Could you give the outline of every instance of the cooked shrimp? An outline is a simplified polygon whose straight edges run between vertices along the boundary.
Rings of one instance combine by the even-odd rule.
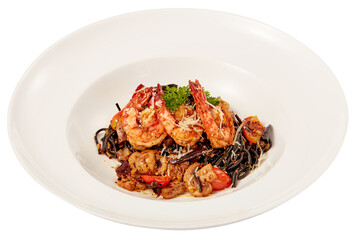
[[[189,81],[190,90],[196,104],[196,110],[200,117],[208,139],[209,139],[213,148],[224,148],[232,144],[235,134],[234,124],[231,113],[229,111],[229,104],[222,100],[219,105],[215,107],[207,102],[205,93],[198,80],[194,82]]]
[[[155,155],[155,151],[153,150],[144,150],[146,151],[132,153],[128,160],[131,169],[131,173],[147,174],[149,175],[154,173],[156,162]]]
[[[152,87],[146,88],[145,89],[143,85],[139,85],[136,91],[133,95],[132,98],[125,108],[122,111],[121,117],[122,123],[123,128],[127,135],[127,139],[134,148],[138,150],[143,150],[158,144],[162,142],[167,135],[163,127],[158,118],[153,105],[143,110],[143,105],[148,105],[152,96]]]
[[[212,169],[212,165],[208,164],[203,167],[198,171],[198,170],[201,166],[201,164],[196,162],[189,166],[184,175],[184,179],[185,185],[190,194],[196,197],[203,197],[207,196],[211,193],[213,188],[212,187],[211,182],[217,178],[217,177],[213,170]]]
[[[177,110],[176,115],[182,117],[178,122],[174,115],[166,108],[164,99],[160,96],[164,93],[163,92],[161,87],[158,83],[157,88],[157,93],[155,97],[155,106],[158,112],[157,113],[159,119],[168,135],[178,144],[185,147],[191,147],[195,145],[202,135],[203,129],[201,125],[200,120],[195,111],[190,107],[185,106],[181,106],[179,110]]]
[[[117,151],[117,159],[120,160],[128,160],[128,159],[132,152],[131,152],[129,148],[125,147]]]

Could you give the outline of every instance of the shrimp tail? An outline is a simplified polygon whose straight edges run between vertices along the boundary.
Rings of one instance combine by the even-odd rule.
[[[141,89],[145,88],[146,87],[142,84],[139,84],[135,91],[136,92],[140,90]]]
[[[131,105],[137,109],[139,109],[146,104],[152,95],[153,87],[144,88],[146,87],[142,84],[141,84],[136,88],[135,92],[132,97],[131,102],[130,100]],[[129,107],[131,106],[126,106]]]
[[[161,94],[160,95],[164,94],[164,92],[161,85],[158,83],[157,86],[157,94]]]
[[[155,98],[155,104],[157,108],[162,109],[165,105],[164,99],[160,96],[164,94],[164,93],[160,84],[157,84],[157,88]]]
[[[192,97],[193,95],[194,100],[200,109],[210,109],[210,107],[206,102],[206,96],[204,91],[198,80],[195,80],[195,82],[193,82],[190,80],[189,79],[189,84],[191,91]]]

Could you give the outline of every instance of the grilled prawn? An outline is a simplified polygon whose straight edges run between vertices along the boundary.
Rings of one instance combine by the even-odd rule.
[[[141,83],[137,88],[130,101],[122,111],[121,114],[122,125],[127,137],[127,139],[134,148],[138,150],[143,150],[158,144],[162,142],[167,135],[164,128],[158,119],[157,115],[155,112],[154,106],[150,104],[151,102],[153,88],[151,87],[145,88]],[[145,109],[144,110],[143,106],[149,105],[151,106]]]
[[[191,91],[193,97],[196,104],[196,110],[200,117],[208,139],[209,139],[213,148],[224,148],[232,144],[235,134],[235,130],[233,121],[231,113],[229,111],[229,104],[222,100],[217,107],[211,105],[207,102],[205,93],[198,80],[194,82],[189,80],[189,84]]]
[[[160,95],[164,94],[160,85],[158,83],[157,88],[157,92],[155,98],[155,106],[157,110],[157,115],[165,130],[170,137],[178,144],[185,147],[192,147],[199,140],[201,136],[203,131],[203,127],[201,125],[200,120],[196,112],[191,107],[183,105],[173,114],[166,108],[164,99]],[[176,117],[181,119],[177,121]]]

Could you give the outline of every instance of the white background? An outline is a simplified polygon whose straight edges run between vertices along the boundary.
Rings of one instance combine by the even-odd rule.
[[[214,239],[224,238],[240,239],[360,239],[359,229],[360,225],[360,159],[359,155],[360,121],[359,107],[360,55],[360,8],[355,1],[307,1],[264,0],[240,1],[198,1],[194,0],[170,1],[162,0],[142,1],[138,0],[126,1],[71,1],[65,0],[59,1],[0,1],[0,123],[0,144],[2,152],[0,174],[0,239],[138,239],[157,239],[165,237],[175,239],[195,238]],[[88,24],[113,16],[133,11],[170,7],[203,8],[231,12],[264,22],[289,34],[305,44],[314,51],[326,62],[338,79],[344,90],[348,102],[349,112],[349,120],[347,134],[345,141],[337,157],[331,166],[317,181],[304,191],[289,201],[270,211],[242,222],[214,228],[188,231],[176,231],[149,229],[118,224],[89,214],[71,205],[47,191],[28,175],[17,160],[12,150],[8,139],[6,118],[8,105],[12,93],[18,81],[31,62],[48,47],[64,36]]]

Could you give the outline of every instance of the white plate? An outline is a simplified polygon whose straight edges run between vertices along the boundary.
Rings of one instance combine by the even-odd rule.
[[[115,17],[89,26],[73,33],[52,46],[31,65],[17,86],[10,105],[8,123],[11,142],[17,156],[23,165],[36,180],[53,193],[84,210],[105,218],[127,224],[159,228],[182,229],[210,227],[242,220],[256,215],[275,207],[297,194],[318,178],[335,158],[344,138],[347,121],[347,109],[343,92],[332,73],[319,57],[302,44],[287,35],[264,24],[242,17],[229,14],[204,10],[180,9],[169,9],[138,12]],[[275,132],[274,145],[268,154],[268,159],[236,188],[226,190],[207,198],[197,198],[181,197],[170,200],[155,199],[148,195],[128,192],[114,185],[116,177],[110,161],[98,155],[93,140],[93,134],[98,128],[106,126],[116,110],[114,103],[118,102],[122,106],[129,100],[131,93],[140,82],[146,85],[173,83],[185,85],[189,79],[199,79],[203,86],[216,96],[222,96],[240,116],[258,115],[263,122],[273,124]]]

